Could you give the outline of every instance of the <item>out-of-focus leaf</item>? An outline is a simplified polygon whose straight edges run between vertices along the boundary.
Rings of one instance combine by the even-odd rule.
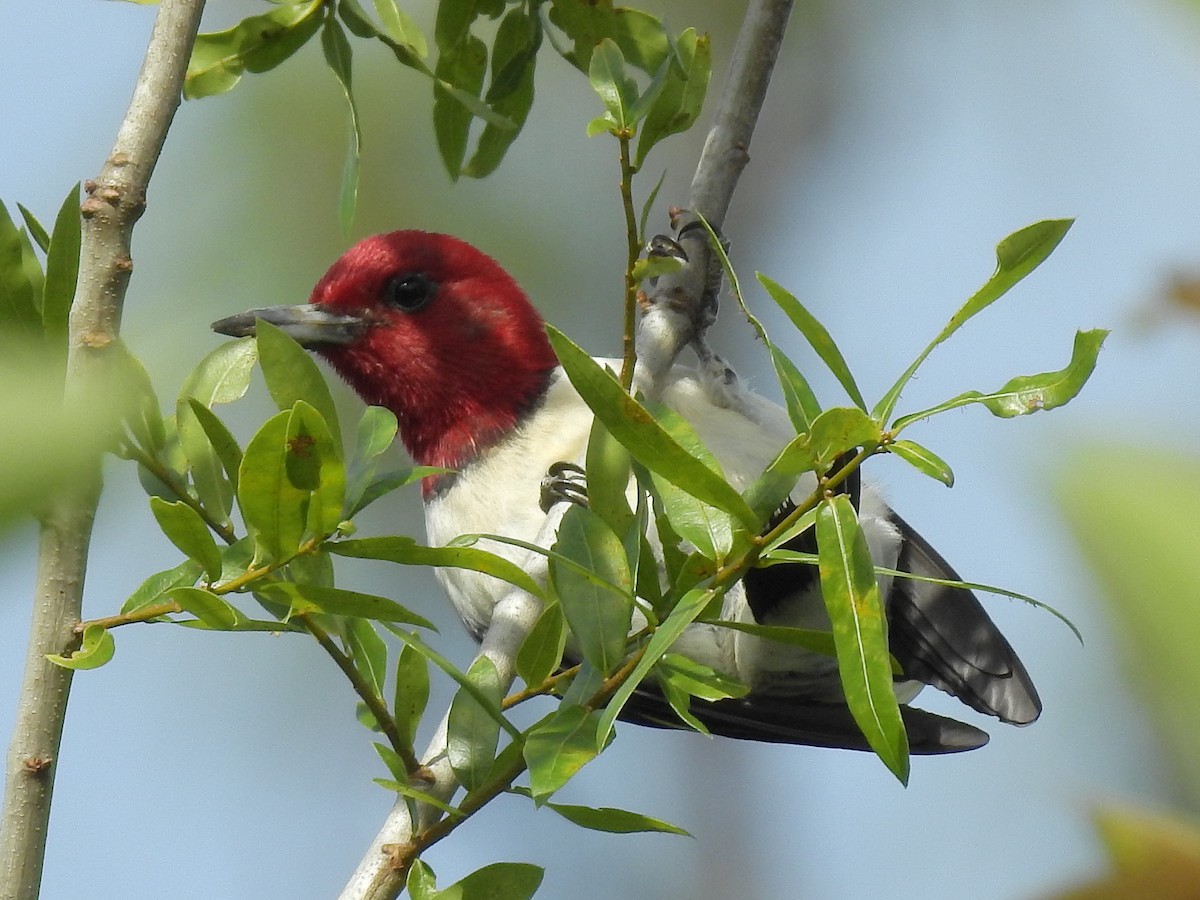
[[[869,548],[849,496],[841,494],[829,498],[818,507],[816,523],[821,589],[832,625],[843,691],[852,714],[872,749],[904,785],[908,783],[909,767],[908,740],[894,690],[884,613]]]
[[[314,34],[321,22],[322,0],[310,0],[310,2],[286,3],[260,15],[248,17],[234,27],[221,32],[198,34],[184,83],[184,97],[192,99],[227,92],[235,86],[244,72],[261,73],[274,68],[286,60]]]
[[[887,445],[887,450],[907,462],[920,472],[943,483],[948,487],[952,487],[954,482],[954,475],[947,463],[927,448],[915,442],[907,440],[898,440]]]
[[[559,604],[550,604],[544,608],[523,642],[517,656],[516,665],[518,674],[529,687],[536,687],[544,682],[557,668],[561,661],[567,635],[563,613]]]
[[[434,129],[440,154],[450,177],[456,181],[462,172],[473,114],[471,109],[461,101],[464,95],[473,98],[475,103],[485,105],[480,97],[487,69],[488,54],[486,45],[478,38],[470,34],[469,27],[476,12],[473,4],[439,4],[435,35],[440,53],[434,70],[435,78]]]
[[[205,356],[184,381],[179,397],[194,397],[204,406],[210,408],[215,404],[232,402],[243,397],[249,386],[251,374],[258,359],[258,346],[254,340],[238,339],[223,343]]]
[[[1041,221],[1011,234],[999,243],[996,249],[997,269],[993,275],[954,315],[942,330],[911,364],[871,411],[871,416],[882,423],[890,419],[901,393],[922,363],[937,346],[946,340],[970,319],[989,306],[1041,264],[1057,246],[1073,223],[1071,219]]]
[[[664,62],[665,81],[642,126],[634,165],[640,169],[650,149],[667,136],[687,130],[694,124],[703,106],[711,73],[711,39],[706,35],[698,35],[694,29],[688,28],[673,42],[677,60]]]
[[[210,582],[219,580],[222,569],[221,554],[209,529],[196,511],[182,500],[170,503],[158,497],[150,497],[151,510],[163,533],[184,555],[200,563],[203,567]]]
[[[279,413],[264,424],[247,445],[239,472],[238,496],[243,518],[256,543],[271,560],[279,561],[294,555],[304,534],[310,492],[293,484],[288,476],[288,428],[291,415],[291,411]]]
[[[254,327],[262,371],[269,391],[279,410],[289,410],[301,399],[316,409],[332,435],[340,457],[343,444],[338,416],[327,384],[312,357],[281,329],[259,319]]]
[[[17,345],[35,346],[42,333],[41,315],[37,303],[38,298],[25,266],[25,242],[20,231],[10,218],[4,205],[0,202],[0,337]]]
[[[452,702],[447,721],[447,757],[459,781],[469,790],[479,786],[490,770],[497,748],[500,727],[493,713],[484,708],[473,694],[460,690]],[[497,670],[489,658],[481,655],[475,659],[466,677],[483,693],[494,708],[499,708],[503,693]]]
[[[75,294],[79,268],[81,233],[81,221],[79,191],[80,184],[76,183],[67,195],[57,215],[46,260],[45,278],[42,288],[41,308],[44,333],[51,348],[62,353],[66,353],[68,317]]]
[[[344,234],[348,234],[352,225],[358,196],[361,135],[357,110],[352,87],[352,51],[350,43],[335,19],[327,17],[321,33],[321,42],[325,60],[337,79],[346,99],[350,117],[347,153],[343,169],[338,204],[339,223]],[[398,14],[395,4],[386,0],[378,0],[377,6],[389,7]]]
[[[424,617],[385,597],[337,588],[290,582],[278,582],[257,588],[258,592],[274,598],[290,607],[292,615],[312,613],[322,613],[413,625],[437,631],[436,627]]]
[[[86,627],[83,633],[80,648],[69,655],[50,654],[45,658],[50,662],[61,667],[74,670],[85,670],[99,668],[111,660],[115,651],[115,644],[111,634],[104,626],[92,624]]]
[[[399,7],[395,0],[374,0],[374,5],[388,35],[396,42],[410,46],[417,56],[424,58],[428,52],[427,43],[423,34],[409,15]]]
[[[626,640],[630,627],[633,606],[632,583],[623,545],[620,540],[604,522],[586,506],[572,505],[565,514],[559,527],[556,549],[559,554],[577,563],[581,568],[555,564],[552,568],[553,579],[563,613],[584,657],[605,674],[610,673],[624,657]]]
[[[663,477],[700,499],[730,513],[749,529],[758,529],[756,517],[738,493],[720,475],[689,453],[658,424],[647,409],[624,391],[617,380],[561,332],[548,325],[547,332],[556,353],[574,387],[612,435],[628,449],[633,457],[650,471]]]
[[[528,732],[523,753],[529,770],[531,795],[536,803],[541,804],[598,754],[600,744],[597,732],[599,716],[581,706],[565,702]]]
[[[340,556],[383,560],[405,565],[433,566],[470,569],[494,576],[538,597],[543,596],[543,590],[523,569],[508,560],[483,550],[467,547],[425,547],[404,536],[384,537],[337,541],[326,544],[326,550]]]
[[[676,825],[645,815],[611,807],[592,807],[549,802],[544,805],[572,823],[588,829],[611,833],[623,834],[649,832],[674,834],[691,837],[690,833]]]
[[[1070,363],[1061,370],[1029,376],[1020,376],[1012,379],[996,391],[985,393],[969,391],[929,409],[901,417],[892,426],[893,433],[917,420],[951,409],[974,403],[981,403],[995,416],[1009,418],[1055,408],[1065,404],[1078,395],[1094,370],[1100,349],[1108,332],[1102,329],[1076,332]]]
[[[488,865],[472,873],[449,887],[437,892],[430,900],[527,900],[533,896],[543,880],[544,871],[541,867],[524,863],[501,862]]]
[[[398,430],[396,415],[382,406],[368,406],[361,417],[356,434],[356,457],[362,460],[371,460],[380,455],[392,445]]]
[[[625,60],[649,74],[656,72],[670,52],[670,40],[660,19],[640,10],[628,7],[614,7],[612,0],[590,0],[584,3],[577,0],[552,0],[549,17],[552,23],[563,31],[573,42],[573,48],[562,55],[582,72],[588,73],[594,48],[606,38],[614,41],[620,49]]]

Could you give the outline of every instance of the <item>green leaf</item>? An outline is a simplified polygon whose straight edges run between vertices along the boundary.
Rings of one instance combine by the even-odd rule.
[[[25,240],[10,218],[4,205],[0,202],[0,337],[19,345],[32,345],[42,334],[41,314],[37,305],[37,298],[25,264],[27,254]]]
[[[188,469],[199,500],[210,516],[220,524],[228,524],[235,490],[233,483],[226,477],[222,460],[219,456],[200,417],[205,414],[223,430],[224,427],[213,413],[192,397],[178,403],[176,417],[180,446],[187,460]],[[232,448],[236,453],[237,465],[240,465],[241,453],[235,441]],[[232,437],[225,430],[224,437],[231,441]],[[230,449],[227,445],[224,449],[228,453]]]
[[[518,653],[516,663],[517,673],[531,689],[537,687],[553,674],[561,662],[567,634],[562,608],[559,604],[549,604],[544,608],[523,642]]]
[[[49,251],[50,241],[50,235],[33,213],[21,204],[16,203],[24,221],[30,237],[44,254]]]
[[[1041,221],[1018,231],[1001,241],[996,250],[997,268],[993,275],[954,315],[942,330],[905,371],[872,410],[872,417],[881,422],[890,419],[901,393],[920,366],[935,348],[946,340],[969,320],[989,306],[1041,264],[1057,246],[1073,223],[1071,219]]]
[[[954,475],[947,463],[927,448],[915,442],[907,440],[897,440],[888,444],[886,449],[911,465],[920,472],[943,483],[948,487],[952,487],[954,483]]]
[[[301,399],[316,409],[326,424],[339,451],[343,445],[338,417],[328,386],[311,356],[294,340],[279,328],[260,319],[255,322],[255,332],[262,371],[271,396],[280,410],[289,410]]]
[[[288,442],[288,431],[291,411],[279,413],[264,424],[247,445],[239,472],[238,497],[243,518],[258,547],[272,560],[280,561],[295,554],[304,533],[310,492],[293,484],[288,475],[288,459],[291,454]]]
[[[821,589],[832,626],[842,686],[850,710],[872,749],[904,785],[908,783],[909,768],[908,740],[895,694],[887,638],[887,626],[870,551],[849,496],[839,494],[828,498],[818,507],[816,523]]]
[[[572,505],[567,511],[559,527],[555,550],[564,557],[577,563],[580,568],[555,564],[552,568],[552,576],[563,613],[584,657],[605,674],[609,674],[623,660],[633,609],[632,583],[624,548],[620,540],[597,515],[584,506]]]
[[[690,27],[682,33],[674,44],[676,58],[672,66],[668,60],[665,80],[661,90],[651,106],[642,126],[634,164],[640,169],[648,153],[655,145],[668,136],[685,131],[692,126],[701,112],[711,74],[711,39],[706,35],[699,35]]]
[[[148,373],[142,363],[131,353],[123,342],[119,341],[113,347],[112,370],[117,389],[124,399],[124,422],[135,442],[151,455],[160,455],[167,447],[167,435],[158,399]]]
[[[350,117],[348,137],[348,147],[342,175],[338,207],[339,223],[344,234],[349,233],[352,225],[358,196],[361,135],[358,114],[352,87],[352,49],[343,31],[334,18],[327,17],[321,33],[321,43],[325,60],[337,79],[346,99]],[[377,0],[377,7],[389,5],[389,0]],[[390,6],[398,13],[393,1]]]
[[[80,185],[76,183],[65,198],[57,216],[47,256],[41,303],[44,333],[51,347],[57,351],[66,352],[68,320],[70,309],[75,295],[79,269],[81,236],[81,221],[79,191]]]
[[[447,758],[459,781],[469,790],[479,786],[489,772],[497,750],[500,726],[492,713],[480,703],[475,696],[460,689],[452,701],[447,722]],[[503,690],[496,667],[488,657],[481,655],[475,659],[466,676],[486,697],[492,706],[498,709],[503,698]]]
[[[809,459],[819,468],[823,469],[831,465],[843,454],[858,447],[870,448],[881,441],[881,432],[879,424],[859,408],[851,407],[834,407],[823,412],[812,424],[808,436]]]
[[[409,870],[406,882],[406,887],[412,900],[436,900],[436,887],[433,870],[421,860],[417,859],[413,863]]]
[[[372,503],[396,489],[420,481],[425,477],[454,471],[438,467],[429,467],[419,466],[383,473],[373,478],[361,488],[361,494],[350,506],[345,518],[351,518]],[[347,491],[347,500],[353,498],[357,489]]]
[[[704,588],[693,588],[682,597],[668,616],[653,633],[642,656],[632,672],[618,688],[602,712],[596,726],[597,746],[601,746],[609,740],[613,725],[622,708],[634,691],[690,624],[698,618],[717,595],[714,591]]]
[[[170,503],[158,497],[150,497],[151,510],[163,533],[180,551],[203,566],[209,582],[215,582],[220,578],[222,569],[221,554],[210,531],[199,514],[182,500]]]
[[[674,834],[691,837],[690,833],[676,825],[641,814],[610,807],[595,807],[561,804],[550,802],[545,805],[572,823],[588,829],[611,833],[624,834],[650,832]]]
[[[428,703],[430,688],[430,681],[427,660],[417,651],[407,644],[402,647],[397,659],[393,711],[393,718],[401,736],[410,747],[414,744],[419,723]]]
[[[254,340],[238,339],[221,344],[202,359],[185,380],[179,397],[195,397],[203,406],[210,408],[217,403],[229,403],[240,399],[247,391],[253,369],[258,359],[258,345]]]
[[[604,105],[608,116],[618,128],[623,129],[632,125],[630,110],[637,99],[637,85],[625,71],[625,61],[620,49],[614,41],[605,37],[593,50],[588,71],[590,84]]]
[[[563,702],[555,711],[528,731],[523,754],[529,769],[531,794],[536,804],[540,804],[569,781],[584,765],[594,759],[602,743],[598,735],[599,716],[581,706]]]
[[[345,496],[346,474],[342,460],[340,442],[336,442],[318,411],[303,400],[297,400],[293,406],[287,432],[289,477],[294,485],[312,491],[307,513],[307,531],[316,536],[333,534],[341,521]]]
[[[696,497],[731,514],[752,531],[758,529],[755,515],[738,493],[722,477],[686,450],[658,423],[647,409],[624,391],[617,380],[561,332],[547,325],[548,336],[573,386],[614,437],[645,467]]]
[[[189,558],[173,568],[154,574],[145,579],[142,583],[129,597],[122,606],[120,612],[125,615],[162,601],[163,597],[175,588],[194,585],[204,570],[201,564]]]
[[[245,621],[245,617],[219,595],[199,588],[182,586],[171,590],[167,596],[178,602],[184,611],[193,615],[208,627],[215,630],[233,630],[241,623]],[[275,624],[276,630],[281,630],[280,626]]]
[[[709,701],[714,701],[745,696],[750,690],[749,686],[734,678],[681,654],[668,652],[662,657],[655,671],[661,677],[667,678],[677,687],[683,690],[688,694]]]
[[[236,440],[219,417],[193,397],[189,397],[188,402],[192,413],[202,428],[218,458],[235,493],[237,489],[237,480],[242,458],[242,451]]]
[[[742,632],[790,646],[799,647],[826,656],[833,657],[837,655],[834,637],[831,632],[790,626],[764,625],[752,622],[742,622],[722,619],[704,620],[710,624]]]
[[[626,494],[632,474],[631,461],[628,451],[616,441],[598,419],[594,419],[590,431],[585,458],[587,505],[616,534],[625,534],[635,519]]]
[[[355,667],[370,686],[378,698],[382,700],[387,671],[387,646],[370,621],[353,617],[346,620],[346,638]]]
[[[467,547],[425,547],[404,535],[329,542],[326,547],[331,553],[348,557],[377,559],[407,565],[446,567],[467,569],[494,576],[539,598],[544,596],[544,590],[523,569],[508,560],[483,550]]]
[[[1102,329],[1076,332],[1070,363],[1061,370],[1029,376],[1020,376],[1012,379],[995,392],[968,391],[937,406],[898,418],[891,429],[894,434],[913,422],[948,410],[975,403],[983,404],[995,417],[1010,418],[1055,408],[1065,404],[1078,395],[1094,370],[1101,347],[1108,333]]]
[[[486,106],[480,98],[487,67],[488,55],[486,45],[464,28],[456,31],[453,42],[445,40],[442,33],[450,29],[445,20],[450,14],[472,9],[467,4],[440,4],[435,32],[440,52],[434,72],[435,80],[433,120],[439,153],[452,180],[456,180],[462,172],[474,110],[464,102],[464,97],[469,97],[474,104]]]
[[[248,17],[232,28],[221,32],[198,34],[189,64],[183,88],[184,98],[193,99],[227,92],[236,85],[244,72],[261,73],[274,68],[283,62],[311,38],[321,23],[319,13],[324,6],[323,0],[311,0],[307,2],[283,4],[264,14]]]
[[[590,0],[584,3],[577,0],[552,0],[549,17],[552,23],[562,30],[573,42],[573,48],[561,55],[585,74],[589,69],[594,48],[606,38],[614,41],[622,52],[624,59],[648,74],[656,71],[671,51],[670,39],[660,19],[640,10],[628,7],[614,7],[612,0]]]
[[[865,411],[866,404],[844,358],[832,337],[821,323],[788,291],[765,275],[759,274],[758,279],[771,297],[808,341],[818,355],[835,376],[856,406]]]
[[[398,426],[395,414],[386,408],[378,406],[367,406],[357,427],[355,456],[361,460],[371,460],[379,456],[391,446],[397,434]]]
[[[803,433],[809,430],[813,421],[821,414],[821,408],[813,391],[795,363],[774,345],[770,345],[770,355],[785,401],[790,420],[798,433]]]
[[[436,627],[424,617],[385,597],[338,588],[301,583],[279,582],[255,588],[259,592],[290,606],[290,615],[321,613],[412,625],[436,631]]]
[[[374,0],[375,9],[381,20],[388,35],[396,42],[409,46],[416,55],[423,58],[428,54],[427,42],[423,34],[409,15],[397,5],[396,0]]]
[[[111,633],[103,626],[94,624],[86,627],[83,633],[80,648],[68,655],[48,654],[45,658],[50,662],[63,668],[75,670],[85,670],[99,668],[111,660],[115,651],[115,644]]]
[[[544,871],[541,867],[530,864],[502,862],[488,865],[474,872],[429,899],[432,900],[527,900],[533,896],[543,880]],[[414,894],[413,900],[418,900]]]

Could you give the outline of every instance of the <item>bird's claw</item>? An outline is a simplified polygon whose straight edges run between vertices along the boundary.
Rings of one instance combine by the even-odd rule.
[[[567,502],[586,506],[588,501],[585,470],[577,464],[560,461],[551,465],[540,483],[540,492],[539,505],[543,513],[548,513],[552,507],[561,502]]]

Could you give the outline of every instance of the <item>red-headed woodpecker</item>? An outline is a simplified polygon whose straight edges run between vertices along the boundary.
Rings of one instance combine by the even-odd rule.
[[[400,231],[364,239],[336,261],[316,286],[307,305],[257,309],[213,324],[217,332],[237,336],[252,334],[255,317],[271,322],[320,355],[368,402],[395,412],[403,442],[416,463],[456,470],[423,483],[428,542],[439,546],[464,533],[491,533],[535,542],[547,517],[538,503],[542,481],[554,463],[581,463],[593,417],[559,367],[539,315],[515,281],[492,259],[456,237],[413,231]],[[887,607],[890,648],[905,673],[896,693],[906,702],[926,683],[937,687],[977,710],[1017,725],[1035,721],[1041,708],[1036,690],[1017,656],[970,591],[881,575],[878,582]],[[716,625],[693,624],[673,649],[745,683],[751,692],[741,699],[693,702],[693,713],[715,733],[738,738],[860,749],[868,746],[844,703],[835,659]],[[736,385],[717,392],[698,371],[675,365],[655,379],[655,396],[686,418],[719,461],[732,485],[742,491],[795,434],[782,408]],[[724,619],[811,628],[829,628],[815,566],[792,564],[753,570],[724,598]],[[866,485],[852,479],[850,489],[876,565],[944,579],[958,579],[943,559]],[[472,635],[480,640],[507,586],[488,576],[460,569],[441,569],[440,581]],[[935,753],[971,749],[986,743],[987,735],[975,727],[904,705],[912,752]],[[623,710],[623,719],[661,727],[679,723],[650,679]],[[488,547],[519,562],[526,557],[505,544]],[[808,532],[793,546],[813,542]]]

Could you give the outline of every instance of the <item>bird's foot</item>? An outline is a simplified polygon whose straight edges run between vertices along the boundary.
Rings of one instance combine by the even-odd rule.
[[[540,483],[540,491],[539,506],[544,513],[548,513],[552,507],[561,502],[567,502],[586,506],[588,501],[585,469],[573,463],[561,461],[551,465]]]

